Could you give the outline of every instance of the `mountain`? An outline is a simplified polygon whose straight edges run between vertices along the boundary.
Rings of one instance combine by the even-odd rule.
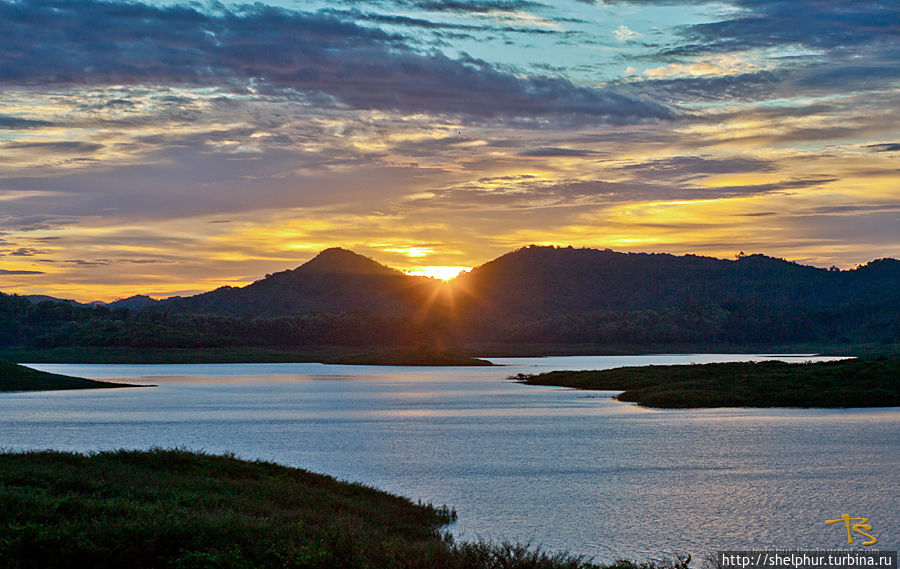
[[[46,295],[24,295],[23,298],[27,299],[30,303],[37,304],[42,302],[46,302],[69,303],[75,305],[80,305],[84,304],[71,299],[62,299]],[[97,304],[93,302],[91,303],[87,303],[84,305],[90,305]]]
[[[137,310],[156,305],[159,301],[146,295],[134,295],[130,297],[113,301],[105,304],[110,308],[114,309],[119,308],[123,308],[131,310]]]
[[[55,346],[205,347],[224,346],[416,346],[435,347],[516,343],[617,345],[633,350],[675,345],[755,347],[808,343],[831,344],[900,344],[900,260],[879,259],[851,270],[822,269],[761,255],[740,255],[733,260],[651,253],[623,253],[607,250],[530,246],[513,251],[484,264],[446,284],[429,278],[411,276],[344,249],[329,248],[298,268],[273,274],[244,287],[225,287],[196,296],[159,301],[139,296],[96,308],[61,302],[31,303],[23,297],[0,295],[0,345]]]
[[[760,255],[741,255],[735,261],[690,255],[680,256],[652,253],[623,253],[606,250],[530,246],[506,254],[459,277],[460,289],[475,291],[466,304],[473,310],[529,316],[585,311],[655,309],[686,305],[723,305],[748,304],[805,308],[822,308],[856,302],[861,298],[897,297],[900,283],[900,262],[892,259],[879,260],[853,271],[826,270]]]
[[[409,338],[426,334],[447,344],[460,340],[472,342],[607,343],[644,345],[654,343],[768,344],[807,342],[855,342],[900,339],[900,261],[885,258],[848,271],[822,269],[761,255],[739,255],[734,261],[693,255],[620,252],[582,248],[531,246],[515,250],[465,273],[447,285],[422,277],[413,277],[341,248],[328,249],[300,267],[272,275],[243,288],[226,287],[198,296],[161,302],[157,308],[175,312],[266,318],[319,314],[357,314],[333,326],[342,329],[329,335],[352,343],[354,326],[367,329],[366,338],[385,336]],[[314,337],[307,325],[305,338]]]
[[[222,287],[210,292],[186,298],[178,297],[161,301],[158,305],[159,309],[180,312],[207,313],[235,316],[274,317],[308,313],[340,313],[358,311],[409,316],[417,312],[440,285],[432,279],[412,276],[380,264],[371,259],[341,248],[331,248],[323,251],[306,263],[294,269],[272,274],[245,287]]]
[[[843,341],[900,337],[900,261],[885,258],[848,271],[821,269],[761,255],[741,255],[733,261],[690,255],[623,253],[604,250],[530,246],[508,253],[457,278],[457,289],[470,294],[458,295],[457,308],[467,323],[466,336],[493,341],[646,343],[651,342],[703,342],[766,343],[812,341]]]
[[[339,247],[332,247],[324,250],[315,257],[293,271],[285,271],[305,275],[354,275],[405,276],[405,273],[381,264],[369,258]]]

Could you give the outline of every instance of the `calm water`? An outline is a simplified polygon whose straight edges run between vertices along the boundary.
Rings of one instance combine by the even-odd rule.
[[[367,484],[412,498],[455,507],[460,517],[452,531],[460,538],[486,537],[538,542],[549,548],[593,555],[599,560],[658,558],[679,551],[699,557],[717,549],[758,548],[846,548],[844,528],[823,523],[844,513],[869,518],[880,549],[897,549],[900,539],[900,409],[844,410],[744,409],[672,411],[651,410],[608,400],[603,393],[520,385],[503,379],[518,372],[749,359],[741,356],[697,355],[496,359],[508,368],[413,368],[301,364],[149,365],[91,365],[35,364],[35,368],[78,376],[157,384],[146,389],[0,394],[0,448],[7,450],[54,448],[86,451],[119,448],[180,447],[271,460]]]

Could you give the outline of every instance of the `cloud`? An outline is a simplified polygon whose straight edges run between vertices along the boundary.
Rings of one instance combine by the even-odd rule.
[[[742,75],[757,72],[763,70],[761,65],[751,60],[747,54],[735,53],[710,55],[699,61],[686,64],[678,63],[670,63],[664,66],[644,70],[643,75],[653,79],[662,79],[680,77],[708,77],[732,75]]]
[[[701,102],[726,100],[733,101],[751,101],[769,98],[774,94],[787,78],[787,74],[782,71],[756,71],[756,72],[717,76],[666,78],[651,78],[647,80],[636,82],[630,86],[637,93],[650,93],[662,100],[689,102]]]
[[[578,149],[554,147],[543,147],[533,149],[525,150],[519,153],[520,156],[537,157],[582,157],[596,155],[597,151]]]
[[[813,214],[857,215],[859,214],[880,213],[896,213],[900,212],[900,204],[896,203],[885,203],[879,204],[862,205],[856,204],[833,206],[821,206],[813,208],[808,208],[804,213]]]
[[[864,147],[871,149],[876,152],[900,152],[900,143],[882,143],[878,144],[867,145]]]
[[[776,169],[775,165],[769,161],[756,158],[709,158],[697,156],[674,156],[662,159],[657,159],[620,167],[619,171],[625,172],[645,180],[676,181],[688,180],[703,176],[752,172],[770,172]]]
[[[33,256],[37,255],[41,253],[41,251],[31,248],[22,247],[10,252],[6,255],[13,256]]]
[[[555,29],[530,26],[520,26],[485,24],[477,24],[441,21],[435,21],[422,18],[416,18],[404,15],[374,13],[351,10],[324,9],[317,13],[322,14],[328,14],[340,18],[398,26],[403,26],[437,31],[454,30],[473,32],[510,33],[545,35],[558,35],[563,36],[569,33]],[[477,39],[474,35],[461,34],[457,36],[468,39]]]
[[[644,35],[640,33],[632,30],[623,24],[618,27],[613,33],[616,39],[621,42],[625,42],[630,41],[642,36]]]
[[[473,13],[480,14],[494,12],[514,12],[546,7],[544,4],[530,0],[479,0],[471,1],[449,0],[398,0],[396,4],[427,11],[437,12]]]
[[[408,204],[423,208],[433,208],[443,211],[490,211],[494,213],[505,211],[535,211],[541,208],[558,208],[562,211],[618,205],[631,202],[700,201],[723,198],[750,197],[789,191],[795,191],[820,187],[836,181],[834,177],[820,176],[800,177],[761,183],[738,183],[707,185],[697,179],[704,176],[749,171],[755,161],[747,159],[706,160],[688,156],[683,162],[677,159],[619,169],[635,177],[618,180],[548,180],[522,176],[491,177],[432,191],[426,196],[418,196],[409,200]]]
[[[54,124],[48,121],[31,119],[27,119],[6,115],[0,115],[0,129],[16,130],[25,129],[29,129],[50,126]]]
[[[731,99],[742,101],[765,98],[788,98],[821,96],[858,91],[875,92],[895,89],[900,76],[900,37],[897,26],[900,16],[900,2],[847,2],[839,0],[730,0],[727,11],[710,12],[715,21],[682,25],[671,29],[677,39],[659,45],[655,54],[641,53],[626,57],[631,62],[645,60],[656,64],[643,73],[650,79],[672,79],[676,82],[642,82],[634,86],[635,90],[674,101],[698,102]],[[658,6],[677,5],[667,0],[606,0],[607,4],[632,4]],[[704,0],[677,2],[683,4],[721,6]]]
[[[730,52],[756,48],[787,46],[804,46],[808,48],[824,50],[839,49],[883,40],[895,45],[897,38],[897,22],[900,17],[900,5],[894,2],[848,2],[841,0],[735,0],[734,4],[744,9],[731,17],[715,22],[691,25],[684,29],[685,36],[696,41],[691,44],[673,49],[670,53],[693,54],[715,52]]]
[[[895,2],[848,2],[844,0],[729,0],[731,9],[718,21],[681,26],[680,34],[693,42],[668,49],[666,53],[673,55],[742,51],[747,49],[786,46],[804,46],[808,48],[824,50],[836,49],[882,41],[895,45],[897,40],[897,22],[900,17],[900,6]],[[602,4],[646,5],[650,6],[707,5],[721,7],[720,3],[708,0],[602,0]]]
[[[39,151],[58,153],[91,153],[104,148],[102,144],[77,141],[54,141],[52,142],[8,143],[2,146],[6,149],[33,149]]]
[[[35,275],[46,274],[41,271],[19,270],[10,270],[0,269],[0,275]]]
[[[236,93],[313,98],[318,102],[358,109],[458,115],[489,119],[550,117],[597,123],[633,123],[675,118],[675,111],[646,98],[619,92],[613,89],[578,86],[564,78],[516,75],[499,70],[482,60],[466,56],[453,59],[439,52],[417,52],[403,36],[356,24],[328,14],[296,12],[256,4],[229,11],[218,4],[213,13],[182,6],[157,7],[145,4],[88,0],[37,0],[25,3],[0,0],[0,85],[37,88],[95,85],[161,85],[214,87]],[[439,3],[456,9],[480,10],[522,7],[523,2]]]

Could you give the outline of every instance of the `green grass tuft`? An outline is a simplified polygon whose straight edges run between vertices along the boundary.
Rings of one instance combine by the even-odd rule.
[[[375,569],[594,569],[599,568],[584,557],[550,552],[526,544],[454,543],[445,528],[457,518],[451,509],[420,504],[358,484],[344,483],[327,476],[265,462],[246,462],[230,456],[216,456],[173,450],[106,452],[86,455],[50,451],[0,454],[0,569],[56,568],[131,569],[169,568],[186,569],[324,568]],[[679,566],[618,562],[615,569],[687,569],[686,564]]]

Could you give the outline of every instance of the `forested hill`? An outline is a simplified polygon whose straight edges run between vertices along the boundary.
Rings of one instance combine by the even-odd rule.
[[[272,317],[316,313],[339,313],[359,311],[395,316],[414,314],[427,300],[439,285],[432,279],[411,276],[380,264],[371,259],[341,248],[331,248],[323,251],[311,260],[295,269],[268,275],[263,279],[245,287],[223,287],[210,292],[186,298],[177,297],[158,303],[157,309],[167,311],[228,315],[246,317]]]
[[[470,310],[486,311],[529,317],[585,311],[652,309],[702,305],[735,308],[739,306],[778,306],[805,309],[839,308],[860,303],[882,305],[891,300],[900,300],[900,260],[881,259],[849,271],[821,269],[761,255],[739,255],[734,261],[691,255],[679,256],[651,253],[622,253],[605,250],[530,246],[506,254],[459,277],[459,288],[473,291],[464,307]]]
[[[423,277],[413,277],[341,248],[328,249],[300,267],[271,275],[243,288],[224,287],[201,295],[158,301],[141,296],[105,306],[84,306],[60,302],[32,303],[22,297],[0,295],[0,344],[37,347],[70,346],[193,347],[248,345],[287,346],[326,345],[370,346],[375,345],[483,345],[487,343],[569,343],[629,346],[695,345],[700,346],[771,346],[793,344],[900,343],[900,261],[884,258],[850,270],[821,269],[759,255],[741,255],[732,261],[691,255],[625,253],[603,250],[530,246],[503,255],[446,284]]]
[[[603,250],[530,246],[508,253],[459,277],[456,289],[471,292],[458,298],[458,310],[468,321],[468,334],[492,341],[513,337],[522,342],[592,342],[638,344],[684,342],[748,344],[768,344],[813,341],[833,342],[892,341],[900,337],[900,261],[893,259],[876,260],[852,270],[821,269],[761,255],[740,255],[733,261],[690,255],[625,253]]]

